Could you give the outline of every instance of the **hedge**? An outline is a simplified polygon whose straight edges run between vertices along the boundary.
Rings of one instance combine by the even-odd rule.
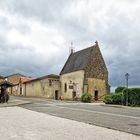
[[[113,93],[105,96],[104,101],[106,104],[111,104],[126,105],[127,99],[128,96],[128,105],[131,106],[140,106],[140,88],[126,88],[120,93]]]
[[[127,99],[127,93],[128,95],[128,105],[133,106],[140,106],[140,88],[127,88],[129,89],[125,88],[123,91],[123,103],[124,105]]]
[[[104,102],[107,104],[121,104],[122,102],[122,93],[113,93],[106,95],[104,99]]]

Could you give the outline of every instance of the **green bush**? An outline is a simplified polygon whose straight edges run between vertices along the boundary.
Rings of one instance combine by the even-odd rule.
[[[106,104],[121,104],[122,100],[122,93],[112,93],[110,94],[105,96],[104,101]]]
[[[116,94],[112,94],[112,100],[113,104],[122,104],[122,93],[114,93]]]
[[[92,98],[92,95],[89,93],[84,93],[81,97],[81,101],[83,102],[90,103]]]
[[[113,93],[105,96],[104,101],[106,104],[115,104],[122,105],[120,104],[126,105],[127,99],[128,97],[128,105],[131,106],[140,106],[140,88],[124,88],[122,92],[120,93]]]
[[[107,95],[106,95],[103,102],[107,104],[112,104],[112,98],[111,94]]]
[[[122,86],[118,87],[115,89],[115,93],[119,93],[123,91],[126,87],[120,87]]]

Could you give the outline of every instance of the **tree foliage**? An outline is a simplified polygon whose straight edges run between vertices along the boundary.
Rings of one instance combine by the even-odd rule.
[[[123,91],[126,87],[119,86],[119,88],[118,86],[115,90],[115,93],[119,93]]]
[[[131,106],[140,106],[140,88],[124,88],[122,92],[118,93],[113,93],[105,96],[107,97],[104,98],[104,102],[107,104],[111,104],[126,105],[127,101],[128,103],[128,105]]]

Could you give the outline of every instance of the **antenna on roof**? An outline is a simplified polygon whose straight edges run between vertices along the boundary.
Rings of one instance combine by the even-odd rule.
[[[70,50],[70,54],[74,53],[74,51],[73,42],[71,42]]]

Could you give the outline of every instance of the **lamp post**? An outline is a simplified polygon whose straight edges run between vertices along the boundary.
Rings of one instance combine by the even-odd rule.
[[[127,89],[126,98],[126,106],[128,106],[128,80],[130,75],[127,73],[125,74],[126,84]]]

